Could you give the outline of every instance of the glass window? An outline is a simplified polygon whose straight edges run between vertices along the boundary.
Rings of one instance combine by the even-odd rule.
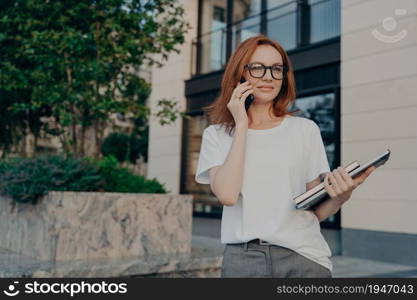
[[[200,38],[200,69],[201,73],[205,73],[221,69],[224,66],[226,58],[226,34],[224,29],[226,28],[227,5],[227,1],[215,0],[203,0],[202,2],[201,31],[202,35]]]
[[[202,15],[198,17],[202,18],[201,25],[202,26],[201,31],[202,34],[206,33],[222,28],[226,27],[227,5],[227,1],[213,0],[202,0]]]
[[[340,10],[341,12],[340,4],[340,0],[309,0],[310,10],[311,15],[310,22],[310,42],[312,43],[332,38],[340,35]]]
[[[267,3],[268,10],[267,17],[267,32],[268,36],[277,41],[287,50],[291,49],[296,48],[297,44],[297,5],[296,1],[290,0],[268,0]]]
[[[232,27],[232,52],[235,50],[236,46],[245,40],[257,34],[261,33],[261,0],[235,0],[233,10],[233,23],[237,23]]]
[[[288,6],[288,3],[293,2],[293,4],[296,4],[297,1],[293,0],[267,0],[267,8],[269,9],[276,8],[278,6],[286,6],[284,7]],[[285,4],[287,5],[284,5]]]
[[[243,20],[251,16],[258,15],[260,14],[261,10],[261,0],[234,0],[233,23],[238,21]],[[258,22],[260,22],[259,20],[258,18]]]
[[[213,20],[220,23],[220,24],[224,25],[226,23],[226,19],[225,12],[226,12],[225,8],[216,6],[214,6],[213,9]]]
[[[331,170],[338,167],[337,165],[335,152],[336,140],[336,130],[334,117],[335,113],[334,109],[335,105],[335,97],[334,93],[327,93],[308,97],[297,98],[294,104],[290,109],[290,111],[298,109],[302,110],[296,114],[299,116],[313,120],[320,128],[328,159],[330,168]]]

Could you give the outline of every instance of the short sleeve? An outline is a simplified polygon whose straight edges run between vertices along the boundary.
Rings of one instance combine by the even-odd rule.
[[[330,172],[329,165],[325,149],[320,130],[319,126],[313,121],[313,125],[310,131],[310,136],[306,139],[310,142],[307,145],[307,160],[306,179],[306,183],[310,182],[318,177],[324,173]]]
[[[196,182],[203,184],[210,184],[209,177],[209,169],[215,166],[224,164],[221,158],[221,150],[217,132],[215,128],[211,125],[204,130],[202,137],[202,142],[200,150],[195,178]]]

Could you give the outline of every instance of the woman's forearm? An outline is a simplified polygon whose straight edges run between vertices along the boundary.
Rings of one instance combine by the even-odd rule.
[[[320,222],[324,220],[328,217],[338,212],[342,205],[337,199],[329,199],[316,206],[313,211],[316,215],[319,221]]]
[[[330,216],[338,212],[342,205],[342,203],[339,199],[335,198],[331,198],[323,202],[318,205],[313,209],[312,208],[308,209],[316,215],[319,221],[320,222]],[[317,182],[316,182],[307,189],[309,190],[315,187],[323,182],[324,178],[324,176],[328,173],[322,173],[324,174],[320,174],[320,180],[317,179]]]
[[[230,150],[224,162],[217,171],[213,181],[213,186],[217,196],[222,204],[230,206],[234,205],[236,203],[243,184],[244,165],[245,157],[247,133],[248,127],[244,125],[237,125],[235,129],[235,133]]]

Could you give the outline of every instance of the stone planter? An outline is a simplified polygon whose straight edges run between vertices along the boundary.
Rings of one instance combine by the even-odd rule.
[[[81,260],[101,258],[121,258],[154,255],[189,254],[191,250],[192,202],[192,195],[111,193],[89,192],[50,192],[35,205],[29,204],[17,204],[10,199],[0,197],[0,247],[38,260],[51,262]]]

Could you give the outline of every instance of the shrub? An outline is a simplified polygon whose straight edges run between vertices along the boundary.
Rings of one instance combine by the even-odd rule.
[[[57,155],[51,156],[44,155],[33,158],[16,158],[8,160],[0,161],[0,194],[9,196],[16,202],[26,203],[30,202],[35,204],[37,200],[49,191],[96,191],[115,192],[138,193],[166,193],[165,188],[156,179],[148,180],[141,176],[134,175],[126,168],[120,167],[117,160],[114,156],[107,157],[101,161],[94,161],[90,159],[69,157],[67,158]]]
[[[106,183],[103,189],[107,192],[120,192],[143,193],[166,193],[165,188],[155,179],[149,180],[142,176],[138,176],[131,173],[127,168],[123,168],[118,165],[117,159],[113,156],[109,156],[104,158],[99,164],[102,176]]]
[[[67,191],[96,191],[103,187],[104,181],[101,176],[99,167],[95,164],[85,159],[68,158],[64,158],[60,156],[46,156],[44,155],[33,158],[23,159],[13,159],[2,162],[0,169],[0,193],[12,197],[15,201],[24,203],[29,202],[35,203],[38,198],[44,195],[50,190]]]

